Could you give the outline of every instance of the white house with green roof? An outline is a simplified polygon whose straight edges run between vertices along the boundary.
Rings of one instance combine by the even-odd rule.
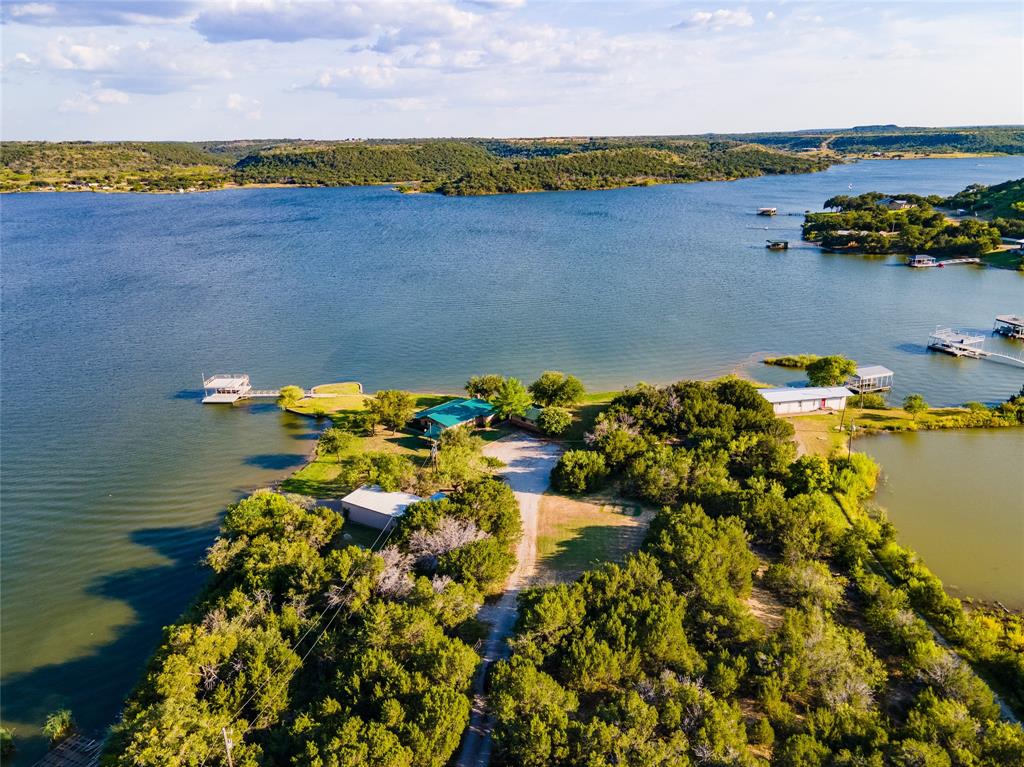
[[[495,407],[485,400],[474,398],[456,398],[416,413],[413,418],[413,422],[428,438],[437,439],[444,430],[464,425],[478,427],[486,426],[495,416]]]

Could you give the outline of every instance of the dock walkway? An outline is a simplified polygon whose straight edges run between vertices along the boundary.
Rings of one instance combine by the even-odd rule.
[[[984,347],[985,336],[972,334],[950,328],[940,328],[933,331],[929,337],[928,348],[943,352],[956,357],[964,357],[976,359],[988,359],[992,361],[1016,366],[1024,367],[1024,353],[1020,357],[989,350]]]

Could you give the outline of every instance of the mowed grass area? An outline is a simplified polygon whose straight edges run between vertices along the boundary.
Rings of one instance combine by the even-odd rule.
[[[559,441],[567,443],[567,449],[580,449],[583,445],[584,435],[593,428],[597,417],[621,391],[611,391],[609,392],[599,392],[586,394],[581,402],[573,408],[573,422],[565,434],[560,437]]]
[[[407,431],[392,432],[379,426],[373,435],[359,435],[359,440],[353,448],[342,454],[318,455],[281,484],[281,491],[297,493],[317,498],[338,497],[352,491],[340,479],[343,462],[361,453],[374,452],[389,452],[405,455],[418,464],[430,458],[430,444],[417,434]],[[366,409],[365,402],[367,397],[358,390],[359,385],[350,382],[314,388],[318,392],[332,393],[332,397],[305,398],[291,411],[313,416],[313,411],[302,409],[307,403],[333,403],[325,413],[333,422],[343,426]],[[434,393],[413,394],[417,410],[428,408],[453,398],[454,396]]]
[[[851,422],[859,429],[886,431],[900,431],[951,428],[959,428],[959,423],[947,423],[948,419],[958,418],[969,412],[965,407],[932,408],[919,415],[915,421],[914,417],[900,408],[877,410],[857,408],[847,408],[844,418],[843,413],[822,413],[794,416],[784,416],[796,429],[795,439],[802,447],[805,454],[829,456],[838,451],[847,450],[848,430]],[[842,422],[845,431],[836,430]]]
[[[358,412],[366,409],[365,401],[368,397],[362,391],[361,385],[357,382],[342,382],[315,386],[312,391],[318,396],[303,398],[289,410],[304,415],[327,415],[340,412]]]
[[[1017,270],[1024,259],[1024,252],[1008,246],[1007,248],[998,250],[984,255],[980,258],[984,264],[1000,269]]]
[[[547,575],[557,580],[571,580],[601,562],[620,561],[630,552],[640,547],[655,511],[632,500],[626,500],[611,494],[604,494],[572,498],[548,493],[542,498],[539,511],[537,541],[538,565],[542,575]]]

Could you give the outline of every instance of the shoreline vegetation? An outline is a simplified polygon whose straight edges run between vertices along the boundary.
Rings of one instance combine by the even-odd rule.
[[[566,450],[556,467],[541,546],[555,584],[524,590],[510,658],[493,668],[487,702],[496,717],[495,758],[499,765],[654,764],[726,763],[746,767],[773,765],[1008,764],[1024,760],[1024,730],[1000,716],[1001,703],[1024,713],[1024,617],[954,600],[912,551],[896,543],[896,530],[870,502],[879,468],[868,456],[840,451],[796,457],[797,419],[778,419],[752,384],[734,377],[588,394],[573,376],[548,371],[529,387],[495,374],[470,378],[466,392],[492,401],[506,416],[539,407]],[[476,617],[479,606],[502,591],[521,532],[516,500],[479,453],[484,441],[511,433],[507,425],[445,431],[434,462],[427,441],[403,427],[413,411],[453,396],[388,391],[369,396],[351,382],[317,387],[314,396],[280,404],[325,424],[315,458],[272,491],[260,491],[230,507],[207,558],[212,578],[181,621],[170,627],[104,750],[103,765],[223,764],[223,727],[232,735],[234,765],[444,766],[455,752],[469,719],[471,680],[481,659],[474,647],[487,630]],[[383,545],[319,501],[371,480],[388,489],[447,490],[447,498],[413,504]]]
[[[806,213],[802,227],[802,238],[832,252],[872,255],[928,255],[938,258],[980,258],[983,264],[997,268],[1024,271],[1024,253],[1017,243],[1007,241],[1024,239],[1024,179],[1018,179],[991,186],[973,185],[947,198],[935,195],[925,197],[914,194],[887,195],[880,192],[870,192],[854,196],[840,195],[827,199],[822,206],[829,212]]]
[[[0,146],[0,191],[69,191],[179,193],[243,187],[307,187],[394,184],[399,192],[434,192],[447,195],[481,195],[537,191],[603,189],[654,184],[735,179],[759,175],[814,172],[838,162],[867,157],[1024,154],[1024,129],[994,127],[935,129],[871,126],[846,130],[756,134],[710,134],[697,136],[579,137],[520,139],[440,139],[317,141],[278,139],[213,142],[3,142]]]

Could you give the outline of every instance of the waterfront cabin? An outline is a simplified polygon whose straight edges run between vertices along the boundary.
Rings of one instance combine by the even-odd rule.
[[[933,256],[918,254],[907,258],[906,262],[907,266],[915,268],[933,267],[937,265],[937,259]]]
[[[788,250],[789,242],[785,240],[768,240],[766,245],[767,249],[771,250],[776,251]]]
[[[895,211],[906,210],[914,206],[909,201],[904,199],[884,198],[878,202],[879,204],[885,207],[889,210]]]
[[[512,415],[509,419],[510,423],[530,431],[540,432],[539,419],[542,409],[535,406],[531,406],[521,415]]]
[[[494,418],[496,408],[487,401],[475,398],[457,398],[416,413],[413,418],[414,425],[429,439],[438,439],[443,431],[460,426],[484,427]]]
[[[386,530],[397,525],[408,506],[424,499],[415,495],[402,492],[386,492],[376,485],[364,485],[342,498],[341,505],[349,521],[379,530]]]
[[[776,415],[783,415],[840,410],[845,409],[847,400],[853,394],[847,387],[786,387],[783,388],[760,389],[759,393],[771,404]]]
[[[893,371],[880,365],[857,367],[855,374],[845,383],[846,387],[858,394],[862,394],[888,390],[892,388],[894,375]]]
[[[205,404],[231,404],[249,395],[252,390],[248,374],[216,374],[203,380],[204,397],[201,401]]]
[[[777,208],[773,207],[763,207],[757,209],[757,215],[764,216],[775,216],[777,213]]]
[[[1013,315],[1000,315],[996,317],[993,331],[1000,334],[1016,340],[1024,340],[1024,317]]]

